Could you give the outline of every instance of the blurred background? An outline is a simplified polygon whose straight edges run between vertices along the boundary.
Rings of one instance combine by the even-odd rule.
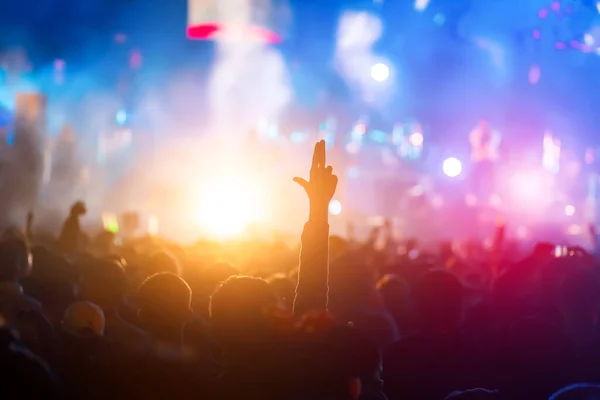
[[[469,133],[481,118],[489,120],[503,135],[503,160],[512,160],[508,169],[542,160],[544,134],[560,139],[562,163],[577,159],[581,170],[585,151],[600,146],[600,122],[596,110],[600,94],[596,73],[600,72],[600,7],[595,1],[403,0],[352,1],[248,0],[213,1],[203,0],[26,0],[2,3],[0,15],[0,120],[6,149],[17,145],[19,105],[29,109],[43,103],[44,116],[34,141],[40,161],[33,164],[39,184],[22,195],[12,209],[20,216],[28,208],[64,210],[79,197],[88,202],[91,218],[135,209],[153,227],[159,223],[163,233],[188,239],[206,230],[225,235],[256,225],[296,233],[305,217],[303,193],[290,182],[294,175],[305,175],[314,140],[326,137],[332,153],[330,160],[341,176],[339,196],[331,206],[334,214],[364,221],[400,213],[398,204],[385,199],[401,191],[396,180],[406,181],[407,190],[426,191],[431,185],[437,187],[430,203],[441,205],[461,189],[444,189],[447,180],[468,170]],[[580,204],[570,198],[559,200],[560,215],[572,216]],[[4,150],[3,174],[23,159]],[[401,147],[399,136],[408,138],[409,148]],[[520,186],[539,180],[534,177]]]

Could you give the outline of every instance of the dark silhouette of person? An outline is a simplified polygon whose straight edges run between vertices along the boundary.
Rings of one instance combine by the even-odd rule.
[[[64,254],[71,255],[75,253],[81,249],[82,237],[82,232],[80,224],[80,219],[87,211],[85,204],[81,201],[77,201],[71,206],[70,213],[63,225],[58,239],[59,247]]]

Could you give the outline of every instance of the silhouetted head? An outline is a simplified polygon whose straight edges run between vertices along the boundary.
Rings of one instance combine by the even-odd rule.
[[[124,269],[118,262],[106,259],[95,259],[88,264],[83,275],[82,292],[84,298],[99,305],[106,313],[110,309],[115,308],[122,302],[128,289],[129,283]]]
[[[71,206],[70,213],[73,216],[81,216],[86,214],[87,210],[85,203],[82,201],[77,201]]]
[[[112,253],[115,242],[116,237],[115,233],[106,230],[101,232],[95,236],[92,242],[93,249],[96,254],[101,254],[103,255]]]
[[[144,281],[138,289],[137,298],[139,307],[138,314],[139,319],[144,325],[149,326],[171,328],[182,327],[185,322],[189,320],[192,294],[190,287],[183,279],[176,275],[171,273],[160,273],[151,276]]]
[[[24,239],[16,237],[7,237],[0,240],[0,281],[13,281],[28,276],[31,271],[32,259],[30,251],[27,243]]]
[[[148,267],[151,274],[160,273],[166,272],[181,276],[182,271],[180,266],[178,262],[174,256],[169,253],[165,251],[160,251],[152,254],[150,258]]]
[[[501,398],[499,392],[495,390],[489,390],[480,388],[471,389],[462,391],[455,391],[449,394],[444,400],[492,400]]]
[[[406,311],[410,306],[409,302],[410,298],[409,286],[405,279],[399,276],[391,275],[386,275],[379,280],[377,284],[377,288],[382,297],[387,310],[395,316]]]
[[[245,276],[234,276],[223,282],[215,291],[211,297],[210,308],[210,317],[212,326],[218,337],[222,338],[226,341],[234,340],[258,333],[257,331],[262,331],[266,324],[265,311],[278,305],[277,298],[269,284],[262,279]]]
[[[564,387],[559,390],[552,395],[548,400],[600,400],[600,384],[593,384],[579,383]]]
[[[293,303],[295,295],[295,286],[293,281],[285,275],[279,274],[271,277],[267,280],[273,291],[277,297],[286,307],[290,309],[293,307]]]
[[[103,336],[105,327],[105,316],[103,310],[97,305],[88,301],[83,301],[74,303],[66,309],[62,322],[62,326],[65,331],[70,334],[79,336],[82,335]]]
[[[232,265],[228,263],[223,261],[219,261],[203,269],[201,276],[202,286],[208,293],[209,295],[213,293],[216,288],[223,282],[229,278],[233,276],[240,274]]]
[[[448,329],[453,328],[460,322],[462,306],[463,292],[462,286],[456,276],[444,270],[435,270],[429,272],[422,276],[415,286],[413,293],[413,298],[420,318],[426,328],[441,329]]]

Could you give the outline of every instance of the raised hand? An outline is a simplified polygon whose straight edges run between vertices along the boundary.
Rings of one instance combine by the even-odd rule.
[[[34,215],[33,211],[29,211],[27,214],[26,227],[26,232],[27,239],[32,240],[33,231]]]
[[[593,237],[591,238],[596,238],[598,235],[597,229],[595,224],[593,223],[589,223],[588,228],[588,233]]]
[[[310,207],[310,220],[316,220],[327,221],[328,217],[328,206],[335,193],[338,181],[338,177],[333,174],[333,168],[326,165],[326,156],[325,141],[322,140],[316,143],[313,155],[312,164],[308,181],[302,178],[295,177],[294,181],[304,188],[309,199]]]

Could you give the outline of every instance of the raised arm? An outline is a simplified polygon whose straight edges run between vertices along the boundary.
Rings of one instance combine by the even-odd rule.
[[[294,304],[294,314],[299,316],[309,311],[326,310],[327,306],[328,282],[329,233],[328,214],[328,207],[337,187],[338,178],[333,173],[332,167],[326,165],[326,158],[325,141],[322,140],[315,145],[309,181],[302,178],[294,178],[294,181],[304,188],[309,200],[309,218],[304,227],[301,239],[302,246],[300,257],[300,264]]]
[[[500,272],[503,253],[505,238],[505,231],[506,229],[504,219],[499,217],[496,221],[496,226],[493,238],[492,239],[492,245],[491,250],[492,254],[492,278],[491,283],[499,276]]]
[[[31,244],[33,241],[33,229],[34,215],[32,211],[29,211],[27,214],[26,226],[25,233],[27,239]]]
[[[591,253],[596,259],[599,259],[600,246],[599,242],[598,233],[596,227],[594,223],[590,223],[588,226],[588,233],[591,243],[592,248]]]

